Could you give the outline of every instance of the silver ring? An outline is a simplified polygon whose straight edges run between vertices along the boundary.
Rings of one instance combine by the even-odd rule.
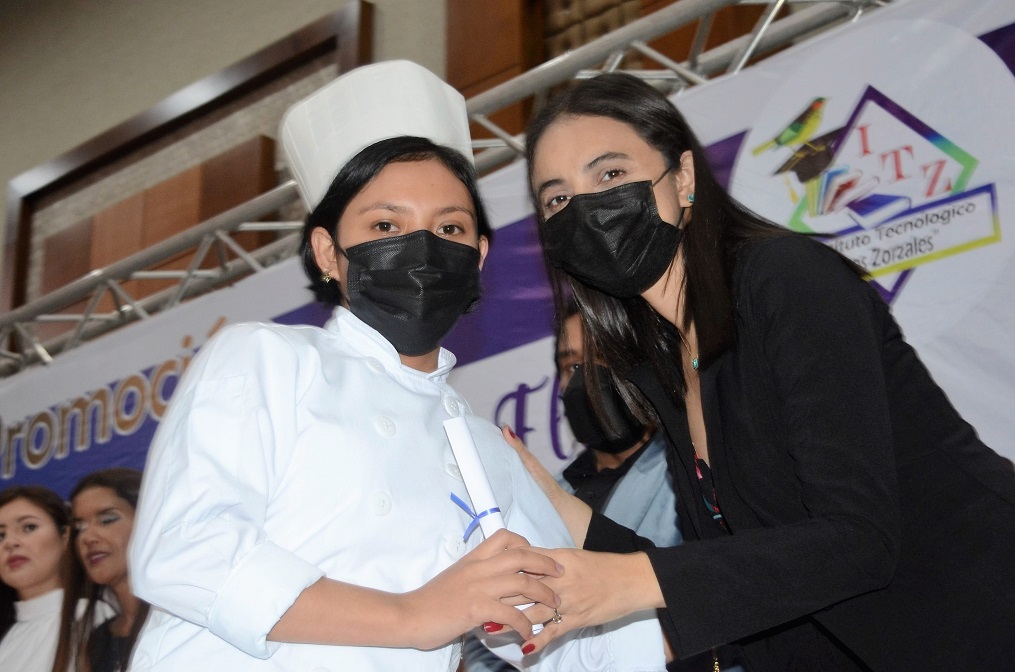
[[[558,624],[562,622],[563,618],[559,611],[555,608],[551,619],[553,623]]]

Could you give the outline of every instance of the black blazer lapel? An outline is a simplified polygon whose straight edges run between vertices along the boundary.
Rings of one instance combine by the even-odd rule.
[[[703,538],[698,510],[694,505],[694,499],[700,491],[698,484],[692,477],[695,473],[695,465],[692,458],[693,452],[685,408],[677,406],[673,403],[648,364],[641,364],[626,372],[624,377],[639,388],[656,410],[668,438],[667,459],[676,492],[680,510],[678,512],[684,535],[689,538],[688,524],[693,528],[693,538]]]

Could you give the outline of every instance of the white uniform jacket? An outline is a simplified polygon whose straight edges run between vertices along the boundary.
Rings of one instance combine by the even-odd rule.
[[[266,641],[266,635],[303,590],[323,577],[397,593],[416,589],[482,541],[480,529],[462,541],[470,517],[449,498],[452,493],[470,502],[441,423],[450,416],[466,416],[508,527],[539,547],[573,546],[565,526],[494,425],[471,414],[468,404],[445,382],[455,357],[442,349],[437,372],[426,374],[404,367],[389,342],[342,307],[324,328],[255,324],[232,325],[207,343],[186,373],[150,449],[130,553],[134,591],[155,606],[135,650],[131,670],[438,671],[455,671],[460,654],[459,642],[433,650],[282,644]],[[653,622],[588,630],[550,645],[533,670],[663,670],[662,641],[658,625]]]

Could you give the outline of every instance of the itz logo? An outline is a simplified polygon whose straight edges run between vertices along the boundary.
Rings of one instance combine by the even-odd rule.
[[[784,160],[769,174],[793,206],[787,226],[796,231],[821,234],[827,244],[865,268],[888,301],[892,301],[909,276],[918,266],[1001,240],[994,184],[967,189],[979,161],[873,87],[868,86],[843,127],[825,131],[821,127],[826,98],[814,98],[787,127],[771,135],[770,139],[750,149],[756,161]]]

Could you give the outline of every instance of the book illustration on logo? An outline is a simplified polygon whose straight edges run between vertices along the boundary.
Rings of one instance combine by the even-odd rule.
[[[857,224],[866,229],[874,228],[913,207],[911,201],[908,197],[888,194],[873,193],[848,203],[846,207],[848,216]]]
[[[825,210],[825,205],[830,202],[830,194],[834,194],[837,187],[844,179],[848,179],[850,172],[849,167],[840,165],[829,169],[822,174],[818,181],[818,188],[815,197],[809,205],[810,214],[813,216],[824,214]]]
[[[840,189],[827,208],[826,212],[837,212],[855,201],[859,200],[864,197],[875,189],[879,183],[879,179],[875,177],[871,177],[866,179],[862,179],[857,182],[846,185],[844,189]]]
[[[865,177],[861,171],[855,170],[838,176],[834,179],[829,181],[828,187],[822,201],[821,214],[829,214],[837,212],[868,195],[876,188],[880,181],[878,177]]]

